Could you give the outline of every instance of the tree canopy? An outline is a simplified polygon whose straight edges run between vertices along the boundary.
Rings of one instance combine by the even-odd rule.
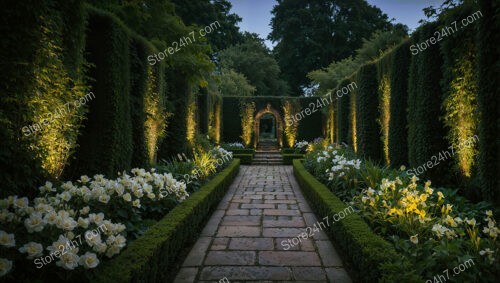
[[[293,95],[300,95],[304,87],[310,86],[310,82],[306,75],[311,71],[325,67],[333,61],[339,61],[350,56],[354,55],[355,50],[361,47],[364,38],[369,38],[375,30],[388,31],[392,25],[385,14],[378,8],[369,4],[364,0],[278,0],[278,4],[272,10],[273,17],[271,22],[272,31],[268,38],[277,43],[274,51],[284,76],[290,87]]]
[[[255,34],[246,33],[244,42],[230,47],[224,50],[219,53],[219,59],[221,68],[229,70],[231,69],[242,74],[247,78],[251,85],[255,86],[257,95],[279,96],[288,94],[286,84],[280,77],[280,67],[272,55],[269,49],[265,46],[264,41]]]

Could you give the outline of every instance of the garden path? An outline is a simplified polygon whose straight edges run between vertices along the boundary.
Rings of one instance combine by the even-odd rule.
[[[200,237],[185,260],[176,278],[174,283],[195,282],[218,282],[225,277],[231,282],[351,282],[341,260],[324,231],[315,232],[307,231],[314,236],[306,240],[302,239],[300,245],[297,238],[292,243],[287,242],[305,231],[306,227],[312,227],[318,220],[310,208],[302,194],[293,174],[291,166],[241,166],[241,170],[225,196],[203,230]]]

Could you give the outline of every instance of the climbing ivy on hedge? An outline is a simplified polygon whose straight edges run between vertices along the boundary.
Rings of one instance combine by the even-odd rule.
[[[92,64],[89,70],[89,75],[92,79],[91,88],[96,97],[89,103],[90,109],[84,128],[78,140],[79,147],[76,154],[76,158],[70,172],[75,176],[86,174],[103,174],[109,177],[115,176],[120,171],[130,169],[132,158],[132,133],[130,109],[130,82],[129,31],[114,15],[94,8],[88,8],[87,43],[85,52],[87,61]]]
[[[377,68],[375,63],[369,63],[360,68],[356,75],[356,80],[358,87],[356,97],[356,126],[357,148],[358,152],[366,158],[376,161],[380,161],[382,152],[379,132],[380,134],[380,127],[377,122],[377,118],[379,117],[379,112],[377,107],[378,103],[378,95]]]
[[[397,167],[408,164],[408,141],[407,139],[408,131],[407,127],[408,123],[407,117],[408,93],[408,86],[409,68],[411,60],[409,50],[411,41],[407,40],[393,50],[391,60],[392,67],[390,74],[390,88],[391,90],[390,105],[391,118],[389,124],[389,133],[388,140],[389,158],[393,167]]]
[[[443,75],[442,86],[444,97],[442,109],[444,113],[443,120],[447,130],[446,138],[449,145],[456,149],[453,157],[454,163],[454,175],[458,175],[462,181],[469,180],[473,173],[473,168],[477,154],[477,142],[469,143],[469,146],[462,146],[463,143],[469,139],[473,139],[477,132],[478,121],[477,102],[477,82],[475,74],[476,56],[476,49],[474,37],[477,29],[472,26],[460,30],[460,33],[451,34],[441,43],[441,49],[443,56]],[[442,26],[451,26],[453,21],[458,21],[473,13],[476,9],[465,4],[460,7],[450,10],[446,15],[446,20]]]

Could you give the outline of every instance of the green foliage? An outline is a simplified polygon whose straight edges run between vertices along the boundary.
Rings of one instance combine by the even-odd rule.
[[[255,93],[256,89],[255,87],[251,85],[247,79],[243,74],[239,73],[232,69],[223,69],[219,78],[220,81],[219,84],[220,93],[225,96],[251,96]]]
[[[247,79],[249,84],[255,87],[256,91],[255,95],[260,96],[282,96],[287,94],[287,88],[285,82],[280,79],[280,69],[276,61],[270,53],[269,49],[265,46],[263,41],[255,34],[250,34],[246,33],[245,40],[242,44],[235,45],[223,50],[218,54],[223,74],[225,70],[233,70],[238,73],[243,75]],[[238,80],[236,85],[244,88],[236,90],[243,93],[236,95],[243,96],[251,90],[240,76]],[[230,94],[235,92],[228,92]]]
[[[106,12],[89,7],[88,14],[88,21],[86,55],[87,61],[92,64],[89,70],[89,75],[92,79],[91,88],[96,97],[89,103],[89,111],[88,118],[84,123],[84,129],[78,139],[79,148],[76,153],[76,158],[69,172],[72,176],[102,174],[111,177],[116,176],[117,172],[130,169],[132,156],[132,134],[130,108],[130,83],[129,72],[130,68],[129,41],[129,31],[116,17]]]
[[[390,108],[391,116],[389,124],[389,134],[388,139],[389,159],[391,162],[391,166],[396,167],[408,164],[408,131],[407,127],[408,123],[407,117],[408,95],[408,86],[409,68],[411,60],[409,50],[411,41],[407,40],[393,50],[390,75],[390,87],[391,91],[390,102]]]
[[[242,165],[251,165],[253,160],[254,154],[250,154],[234,153],[232,158],[239,159]]]
[[[304,154],[282,154],[283,161],[283,165],[292,165],[293,161],[293,160],[298,159],[302,159],[304,158]]]
[[[500,196],[498,172],[500,172],[499,156],[500,152],[500,117],[499,113],[500,105],[499,104],[500,82],[497,77],[500,72],[500,52],[498,48],[498,43],[500,39],[500,5],[497,1],[479,0],[479,9],[483,14],[483,18],[477,23],[478,27],[478,34],[477,59],[478,65],[476,70],[478,81],[478,92],[477,96],[478,110],[480,114],[479,131],[479,156],[478,161],[479,181],[483,198],[487,200],[494,201],[498,206],[500,203]]]
[[[231,165],[186,200],[177,206],[161,220],[149,229],[146,233],[131,244],[119,256],[114,259],[98,273],[92,282],[171,282],[174,278],[171,273],[176,267],[180,253],[195,241],[209,216],[225,194],[229,186],[239,170],[239,160],[234,160]]]
[[[358,86],[356,97],[356,125],[357,147],[357,151],[366,158],[376,161],[380,161],[381,159],[382,148],[379,136],[380,128],[376,121],[379,116],[378,110],[376,106],[378,105],[378,92],[377,71],[376,64],[373,63],[362,66],[359,70],[356,77],[356,82]]]
[[[278,59],[279,65],[283,71],[284,77],[290,86],[293,95],[301,95],[303,87],[309,86],[310,82],[306,76],[309,72],[325,67],[331,62],[335,62],[354,55],[354,51],[362,46],[364,38],[369,38],[372,33],[377,30],[388,30],[391,26],[387,16],[379,8],[370,5],[364,1],[314,0],[299,1],[295,0],[285,0],[279,2],[272,10],[273,17],[271,21],[272,31],[269,38],[277,43],[274,51]],[[331,84],[332,89],[339,82]]]

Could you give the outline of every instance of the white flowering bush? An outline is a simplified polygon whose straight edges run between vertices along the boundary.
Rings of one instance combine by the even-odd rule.
[[[242,143],[238,142],[234,142],[232,143],[227,143],[222,146],[229,149],[244,149],[245,147]]]
[[[17,261],[24,262],[26,270],[32,267],[41,268],[46,265],[56,266],[63,269],[72,270],[80,268],[91,269],[97,267],[103,258],[111,258],[119,253],[125,247],[128,240],[132,240],[142,233],[144,219],[159,219],[169,211],[175,204],[184,200],[188,197],[185,184],[174,179],[171,174],[158,174],[154,170],[133,169],[130,174],[124,173],[116,179],[110,180],[99,174],[92,177],[83,176],[75,182],[66,182],[58,186],[48,182],[39,189],[40,196],[30,200],[26,197],[10,196],[0,201],[0,249],[2,256],[0,260],[0,276],[7,276]],[[50,262],[43,261],[47,256],[51,257]]]
[[[481,282],[496,282],[495,274],[500,270],[500,261],[498,257],[500,250],[500,244],[497,240],[500,230],[488,205],[484,203],[472,204],[452,190],[431,188],[430,180],[420,185],[417,177],[407,175],[403,166],[400,171],[387,168],[381,168],[369,162],[359,160],[351,150],[342,146],[314,144],[312,151],[306,155],[304,165],[314,176],[345,201],[353,205],[374,231],[393,243],[398,251],[409,259],[424,278],[430,278],[446,269],[451,269],[470,258],[474,260],[474,269],[454,278],[457,282],[474,282],[481,271]]]
[[[300,141],[295,143],[294,147],[297,153],[305,153],[307,150],[309,143],[306,141]]]

